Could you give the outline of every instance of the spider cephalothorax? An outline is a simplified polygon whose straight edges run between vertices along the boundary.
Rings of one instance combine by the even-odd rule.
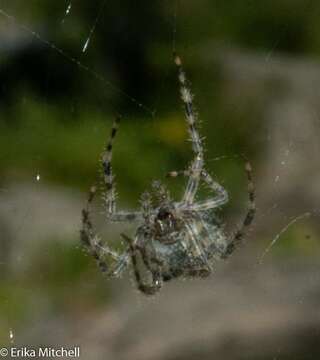
[[[176,242],[177,238],[176,234],[181,230],[181,223],[174,209],[166,208],[160,208],[155,220],[154,229],[155,227],[155,239],[165,244],[170,244]]]
[[[192,97],[187,85],[186,77],[179,57],[175,55],[175,63],[177,67],[182,99],[185,107],[186,120],[194,154],[194,158],[187,170],[168,172],[167,177],[185,176],[188,180],[183,197],[179,202],[171,199],[168,190],[158,181],[152,183],[152,192],[145,192],[141,198],[141,210],[133,212],[116,211],[115,192],[111,165],[113,142],[117,132],[119,119],[115,120],[107,146],[102,158],[103,169],[106,192],[105,200],[108,220],[118,222],[138,222],[137,230],[132,238],[124,234],[120,234],[126,243],[126,250],[121,254],[115,252],[106,244],[101,242],[94,232],[90,217],[89,208],[96,191],[95,187],[91,188],[87,205],[82,214],[82,223],[81,238],[84,245],[97,261],[101,269],[108,277],[119,276],[131,263],[139,290],[146,294],[152,295],[160,289],[164,281],[179,277],[206,277],[212,272],[215,261],[229,256],[241,241],[245,233],[245,228],[251,224],[255,213],[254,192],[250,164],[247,162],[245,167],[248,179],[249,207],[245,218],[241,227],[230,237],[225,234],[221,225],[217,220],[216,210],[228,201],[228,195],[225,189],[211,177],[204,167],[203,145],[196,126],[196,118],[193,110]],[[212,194],[207,199],[197,202],[195,198],[200,182],[203,182]]]

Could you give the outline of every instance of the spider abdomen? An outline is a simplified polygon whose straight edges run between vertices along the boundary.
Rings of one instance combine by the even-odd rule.
[[[221,229],[216,225],[211,224],[200,218],[183,219],[183,226],[176,239],[176,243],[167,243],[153,240],[152,245],[157,258],[162,263],[161,267],[162,275],[165,280],[180,276],[191,277],[207,275],[212,271],[214,261],[221,258],[226,248],[226,238]]]

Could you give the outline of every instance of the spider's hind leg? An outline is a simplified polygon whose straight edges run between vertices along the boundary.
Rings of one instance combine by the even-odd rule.
[[[255,189],[252,176],[252,168],[251,164],[247,161],[245,165],[245,169],[247,174],[248,184],[248,190],[249,204],[246,215],[239,229],[235,233],[229,243],[224,254],[224,259],[231,255],[234,251],[241,243],[243,239],[246,234],[248,228],[251,224],[254,218],[256,212],[255,195]]]
[[[108,267],[106,263],[101,259],[98,248],[94,245],[96,237],[93,230],[93,227],[90,216],[90,206],[94,198],[96,191],[96,189],[93,185],[90,190],[87,202],[87,206],[82,210],[82,228],[80,232],[81,241],[84,246],[88,252],[94,257],[98,264],[102,272],[105,273],[108,271]]]
[[[134,244],[133,240],[126,235],[121,233],[122,238],[126,241],[129,247],[129,250],[132,262],[133,269],[138,289],[142,292],[147,295],[153,295],[161,289],[162,285],[162,281],[160,269],[154,270],[148,267],[148,268],[152,275],[152,283],[148,284],[144,283],[142,279],[141,272],[138,266],[138,261],[137,254],[138,248]],[[144,258],[144,262],[146,261]]]
[[[81,240],[82,244],[90,255],[94,257],[97,262],[100,269],[104,274],[110,277],[114,277],[120,275],[127,265],[128,254],[126,252],[120,255],[102,243],[94,231],[90,215],[90,207],[93,201],[94,197],[96,193],[96,187],[92,186],[90,190],[88,198],[86,207],[82,211],[82,228],[80,232]],[[113,266],[110,266],[106,260],[106,256],[113,258],[114,262]]]
[[[113,145],[118,129],[120,121],[119,115],[114,121],[111,131],[110,137],[105,148],[105,150],[102,155],[103,177],[104,183],[106,190],[105,197],[107,218],[112,221],[125,221],[129,222],[134,221],[142,217],[140,212],[136,212],[116,211],[116,192],[114,180],[114,176],[112,170]]]
[[[115,212],[115,199],[116,197],[114,183],[114,177],[112,173],[112,169],[111,165],[113,145],[114,140],[117,133],[118,128],[120,120],[120,117],[118,117],[114,120],[109,140],[107,144],[104,152],[102,156],[103,173],[104,177],[104,182],[106,189],[106,204],[107,214],[111,214]]]

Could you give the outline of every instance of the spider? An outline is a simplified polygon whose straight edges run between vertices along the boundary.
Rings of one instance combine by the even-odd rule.
[[[114,122],[109,141],[102,156],[103,174],[106,191],[105,197],[107,220],[115,222],[139,222],[133,239],[122,232],[121,236],[127,246],[122,253],[118,253],[102,242],[95,233],[93,227],[90,216],[90,207],[96,192],[96,186],[90,189],[86,207],[82,210],[82,221],[81,240],[86,249],[96,260],[102,272],[109,277],[118,277],[131,263],[138,290],[147,295],[153,295],[161,289],[163,283],[178,277],[197,278],[205,278],[212,273],[215,260],[226,259],[242,241],[247,229],[252,222],[255,214],[255,200],[254,185],[252,179],[252,169],[250,163],[246,162],[245,167],[248,183],[249,204],[246,215],[240,227],[234,234],[229,236],[225,234],[220,223],[215,214],[217,209],[228,202],[228,192],[204,169],[204,152],[201,138],[197,129],[191,93],[187,85],[187,81],[180,57],[174,53],[174,61],[177,68],[180,87],[181,97],[184,104],[186,119],[191,140],[194,157],[187,170],[169,172],[167,176],[173,178],[180,176],[187,177],[187,184],[181,201],[175,201],[171,199],[169,192],[160,181],[153,182],[151,191],[143,193],[141,197],[141,210],[132,212],[120,211],[116,210],[116,196],[111,164],[113,144],[119,124],[119,117]],[[215,194],[200,202],[195,199],[200,182],[204,183],[208,189]]]

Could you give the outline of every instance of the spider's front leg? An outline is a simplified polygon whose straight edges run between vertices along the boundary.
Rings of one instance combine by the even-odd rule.
[[[211,177],[211,175],[204,170],[202,170],[201,173],[201,178],[209,188],[212,191],[216,193],[215,197],[192,204],[191,209],[195,211],[202,211],[217,208],[227,203],[229,198],[228,196],[228,192],[217,182]]]
[[[217,208],[223,205],[228,202],[228,194],[226,190],[217,182],[203,169],[200,173],[201,178],[206,184],[210,190],[215,192],[216,196],[203,201],[194,203],[192,204],[188,204],[182,203],[182,207],[186,207],[189,210],[200,211]],[[184,171],[172,171],[167,174],[167,177],[190,176],[188,170]]]
[[[103,273],[110,277],[115,277],[120,275],[127,266],[129,257],[129,254],[126,252],[120,255],[105,245],[101,243],[101,241],[95,233],[93,227],[91,220],[90,213],[90,208],[93,200],[96,193],[96,188],[93,186],[90,190],[88,198],[86,207],[82,211],[82,219],[81,240],[84,247],[85,247],[89,254],[93,256],[97,262],[99,267]],[[107,263],[106,258],[108,256],[114,260],[112,266]]]
[[[137,253],[139,249],[134,243],[133,239],[124,234],[121,234],[122,238],[127,242],[129,249],[134,273],[138,289],[142,292],[147,295],[153,295],[161,289],[162,285],[162,278],[160,268],[160,266],[158,266],[154,269],[151,268],[148,259],[146,259],[145,254],[140,252],[143,258],[144,263],[148,262],[147,269],[151,272],[152,278],[152,284],[147,284],[143,282],[140,270],[138,264]]]
[[[117,117],[114,121],[111,132],[110,137],[102,157],[103,175],[106,192],[105,196],[107,217],[111,221],[120,221],[129,222],[143,219],[141,212],[134,212],[116,211],[116,191],[114,181],[114,177],[112,171],[112,164],[111,166],[113,151],[113,144],[119,127],[120,117]]]
[[[176,54],[174,54],[174,60],[176,65],[178,69],[178,76],[180,87],[181,98],[184,104],[186,120],[187,120],[188,130],[192,144],[192,148],[195,156],[190,167],[188,174],[189,178],[182,202],[188,204],[192,204],[199,185],[200,178],[200,174],[203,168],[204,164],[203,147],[201,138],[197,129],[196,122],[196,117],[192,100],[192,95],[187,85],[187,81],[185,73],[182,67],[182,63],[180,57]]]

